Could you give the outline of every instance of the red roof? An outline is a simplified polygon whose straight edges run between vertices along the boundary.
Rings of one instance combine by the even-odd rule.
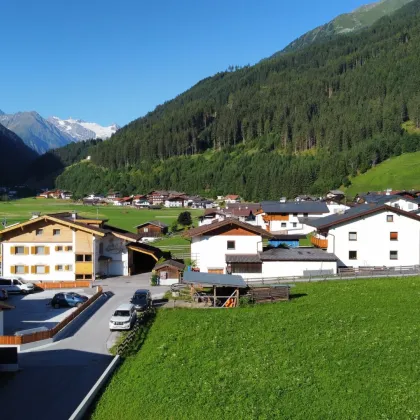
[[[226,198],[224,199],[230,199],[235,200],[241,197],[238,195],[228,195],[224,197]]]

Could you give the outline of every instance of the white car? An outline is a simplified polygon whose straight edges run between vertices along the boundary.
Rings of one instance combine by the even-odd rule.
[[[22,278],[18,277],[2,277],[0,280],[0,289],[3,289],[10,293],[20,293],[25,294],[34,292],[35,288],[34,284],[29,282],[25,282]]]
[[[115,311],[111,318],[109,322],[109,326],[110,330],[130,330],[136,321],[137,315],[134,304],[121,304]]]

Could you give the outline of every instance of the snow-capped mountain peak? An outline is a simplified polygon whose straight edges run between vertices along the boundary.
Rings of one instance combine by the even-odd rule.
[[[117,124],[110,125],[105,127],[93,122],[87,122],[80,119],[75,119],[71,117],[65,120],[63,120],[58,117],[53,116],[48,118],[48,121],[56,126],[60,131],[64,132],[73,137],[75,141],[79,141],[91,139],[96,139],[100,138],[104,140],[109,138],[113,134],[120,128]]]

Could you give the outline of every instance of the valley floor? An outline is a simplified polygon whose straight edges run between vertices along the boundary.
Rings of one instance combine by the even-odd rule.
[[[417,392],[420,386],[418,300],[420,293],[420,278],[411,278],[301,284],[292,289],[293,297],[290,302],[222,310],[160,309],[141,350],[134,356],[128,357],[112,379],[94,411],[93,419],[100,420],[119,418],[131,419],[182,418],[194,419],[247,418],[293,418],[298,419],[321,418],[327,419],[350,418],[413,418],[420,414],[420,403]]]

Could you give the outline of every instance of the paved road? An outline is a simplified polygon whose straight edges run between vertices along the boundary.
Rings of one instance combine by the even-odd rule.
[[[108,297],[103,296],[58,335],[58,341],[45,347],[21,353],[19,359],[19,363],[22,370],[14,375],[0,375],[0,417],[10,420],[51,420],[67,420],[113,358],[109,355],[107,346],[113,342],[117,333],[110,333],[108,326],[108,321],[116,307],[120,304],[128,301],[134,291],[139,288],[149,288],[150,273],[136,276],[124,278],[107,279],[99,282],[107,293]],[[151,289],[154,298],[159,298],[169,287],[159,286]]]

